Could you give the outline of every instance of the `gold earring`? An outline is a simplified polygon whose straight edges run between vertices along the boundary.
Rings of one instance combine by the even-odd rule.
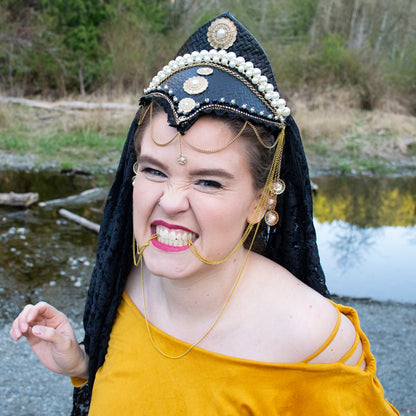
[[[285,184],[282,179],[278,178],[278,179],[271,183],[267,203],[267,211],[265,215],[265,221],[268,226],[273,226],[277,224],[279,220],[279,216],[275,209],[277,202],[277,196],[283,193],[285,189]]]

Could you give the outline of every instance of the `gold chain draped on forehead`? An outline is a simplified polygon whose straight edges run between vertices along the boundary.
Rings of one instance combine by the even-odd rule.
[[[192,149],[198,152],[208,154],[216,153],[226,149],[228,147],[235,142],[238,138],[242,136],[246,128],[249,127],[252,129],[255,134],[258,141],[267,149],[272,149],[277,146],[278,140],[270,146],[266,145],[259,135],[257,130],[253,124],[249,121],[245,121],[244,125],[237,134],[227,143],[223,146],[215,149],[204,149],[191,144],[185,138],[179,131],[170,139],[165,142],[161,142],[156,140],[153,133],[153,102],[152,102],[141,117],[138,123],[139,127],[142,125],[147,114],[149,111],[150,123],[150,133],[152,141],[158,146],[164,147],[168,145],[178,138],[179,144],[179,155],[177,159],[178,163],[183,165],[187,162],[187,158],[183,155],[182,150],[182,142],[183,142]]]

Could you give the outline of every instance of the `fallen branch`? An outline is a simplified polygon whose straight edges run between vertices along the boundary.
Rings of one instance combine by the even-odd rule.
[[[80,110],[91,110],[95,109],[110,110],[137,110],[137,105],[133,105],[122,103],[102,103],[82,102],[78,101],[68,102],[60,101],[62,102],[49,102],[38,100],[34,100],[23,98],[8,97],[0,96],[0,102],[26,105],[32,107],[43,108],[47,109],[52,110],[64,111],[64,109]]]
[[[63,217],[74,222],[95,233],[98,234],[100,229],[100,225],[86,219],[65,209],[59,209],[58,213]]]
[[[19,193],[11,192],[9,193],[0,193],[0,205],[17,206],[22,206],[27,207],[33,204],[38,201],[39,197],[39,193]]]
[[[53,200],[39,202],[39,207],[44,207],[64,205],[73,205],[90,203],[96,201],[105,200],[108,193],[108,189],[104,188],[93,188],[82,192],[79,194]]]

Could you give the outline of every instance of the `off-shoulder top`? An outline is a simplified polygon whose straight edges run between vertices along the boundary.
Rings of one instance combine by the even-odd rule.
[[[189,354],[178,360],[166,358],[157,351],[149,341],[144,317],[128,296],[124,293],[111,334],[105,362],[96,375],[89,414],[102,416],[119,414],[126,415],[172,416],[179,415],[255,415],[262,416],[285,415],[332,415],[379,415],[398,415],[398,411],[385,399],[383,389],[376,376],[376,365],[368,340],[360,328],[358,317],[354,309],[340,305],[334,304],[338,312],[338,321],[329,338],[313,355],[298,363],[273,363],[253,361],[219,354],[196,347]],[[349,352],[336,363],[324,364],[307,363],[325,349],[336,335],[341,322],[341,312],[350,319],[357,332],[356,340]],[[188,348],[189,344],[173,337],[151,325],[151,330],[162,350],[179,354]],[[357,364],[352,366],[343,364],[354,353],[360,340],[363,346],[362,356]],[[364,359],[366,363],[366,370],[359,368]]]

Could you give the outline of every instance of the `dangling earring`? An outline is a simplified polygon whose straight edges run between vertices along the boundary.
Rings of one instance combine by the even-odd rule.
[[[267,225],[269,226],[273,226],[277,224],[279,220],[279,216],[275,209],[277,202],[277,196],[283,193],[285,189],[285,184],[282,179],[278,178],[273,182],[271,183],[267,203],[267,211],[264,218]]]
[[[280,170],[281,166],[284,142],[285,132],[285,128],[283,128],[277,140],[277,146],[275,152],[274,158],[271,171],[269,176],[270,180],[268,187],[268,194],[266,208],[267,206],[267,211],[265,215],[264,219],[267,225],[271,227],[276,225],[279,220],[279,216],[275,208],[277,203],[277,196],[281,194],[285,191],[285,183],[280,177]]]
[[[136,185],[135,184],[135,181],[138,170],[138,162],[136,161],[133,166],[133,171],[135,174],[132,178],[132,186]]]

